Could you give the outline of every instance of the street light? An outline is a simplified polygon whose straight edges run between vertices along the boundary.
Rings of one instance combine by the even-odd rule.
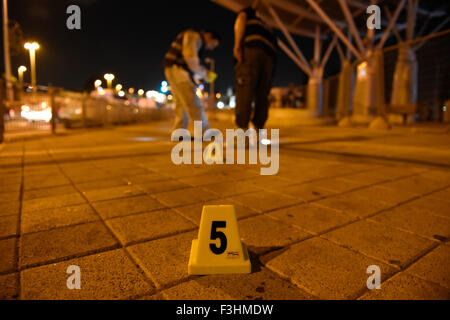
[[[23,85],[23,73],[28,70],[27,69],[25,66],[20,66],[18,69],[18,74],[19,84],[22,91]]]
[[[96,89],[102,85],[102,81],[99,79],[97,79],[94,83]]]
[[[121,84],[117,84],[115,87],[116,91],[118,92],[122,90],[123,86]]]
[[[138,95],[141,96],[143,96],[145,92],[143,89],[139,89],[138,91]]]
[[[116,77],[112,74],[107,73],[107,74],[104,75],[105,80],[107,80],[107,84],[109,89],[113,88],[112,87],[112,80]]]
[[[29,52],[30,56],[31,74],[31,83],[33,91],[35,92],[37,91],[36,80],[36,70],[35,55],[35,51],[39,48],[39,44],[35,42],[29,43],[31,42],[27,42],[24,46]]]

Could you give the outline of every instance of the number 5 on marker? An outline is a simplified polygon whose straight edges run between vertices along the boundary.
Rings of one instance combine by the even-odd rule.
[[[210,248],[213,253],[217,255],[223,254],[225,251],[227,247],[227,240],[226,235],[222,232],[218,232],[217,229],[220,228],[226,228],[226,221],[212,221],[211,236],[211,240],[219,239],[221,244],[219,248],[215,243],[210,243]]]
[[[193,240],[191,250],[188,268],[188,273],[197,275],[210,274],[247,273],[251,273],[251,266],[246,246],[241,242],[234,206],[230,205],[219,205],[217,206],[204,206],[200,223],[198,239]]]

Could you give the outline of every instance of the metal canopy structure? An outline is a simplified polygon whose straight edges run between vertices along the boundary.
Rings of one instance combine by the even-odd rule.
[[[419,7],[419,0],[260,0],[211,0],[230,10],[237,12],[258,2],[257,10],[260,16],[267,24],[281,31],[286,40],[278,39],[279,46],[309,77],[307,97],[307,107],[316,116],[321,115],[322,107],[322,82],[325,66],[334,48],[336,48],[342,62],[343,68],[347,77],[351,77],[350,62],[354,57],[364,69],[364,77],[357,78],[354,96],[353,115],[358,115],[368,120],[374,112],[379,114],[384,112],[384,93],[382,89],[384,82],[382,50],[388,38],[394,34],[399,43],[404,41],[399,33],[405,31],[405,41],[411,41],[414,37],[417,17],[421,16],[423,23],[419,34],[423,33],[428,22],[435,17],[442,17],[448,13],[444,10],[447,2],[438,0],[432,4],[427,1],[422,1]],[[314,57],[308,59],[297,45],[292,35],[314,38]],[[371,4],[383,9],[380,15],[381,31],[367,28],[368,8]],[[322,43],[324,39],[330,39],[328,47],[322,49]],[[342,87],[347,91],[345,101],[351,94],[348,84]],[[437,28],[444,26],[449,20],[448,16]],[[347,48],[345,54],[343,48]]]

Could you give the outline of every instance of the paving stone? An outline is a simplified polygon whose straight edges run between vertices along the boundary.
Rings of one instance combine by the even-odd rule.
[[[448,183],[444,181],[439,181],[426,178],[422,176],[416,176],[396,181],[380,184],[379,187],[391,189],[397,191],[405,191],[417,194],[418,195],[423,195],[440,189],[448,185]]]
[[[127,175],[124,179],[129,182],[133,184],[140,184],[144,183],[160,181],[169,180],[169,178],[156,173],[149,173],[147,172],[146,174],[131,176]]]
[[[184,183],[195,187],[215,184],[219,184],[232,181],[236,178],[235,177],[231,175],[227,175],[219,172],[219,173],[203,175],[190,177],[180,178],[179,180]]]
[[[440,202],[446,203],[447,206],[450,205],[450,198],[449,196],[450,192],[450,188],[447,188],[447,189],[436,192],[426,197],[434,200],[438,200]]]
[[[198,188],[188,188],[186,189],[166,192],[155,194],[154,196],[157,200],[166,205],[170,207],[175,207],[207,201],[218,198],[218,196],[211,192]]]
[[[183,189],[189,188],[190,186],[188,185],[175,180],[163,180],[165,181],[160,181],[141,183],[140,182],[139,187],[146,191],[146,192],[150,194],[154,194],[173,191]]]
[[[8,174],[2,175],[2,179],[0,183],[0,187],[5,189],[6,190],[13,186],[19,185],[20,186],[22,180],[22,176],[19,172],[19,174]]]
[[[12,236],[17,234],[17,228],[18,218],[15,214],[11,216],[0,216],[0,238],[2,238]]]
[[[238,204],[230,200],[226,199],[215,199],[217,200],[212,200],[205,202],[174,208],[174,210],[178,212],[183,216],[198,226],[199,226],[203,208],[206,205],[234,205],[235,209],[236,216],[238,220],[241,219],[259,214],[259,213],[251,209]]]
[[[69,207],[46,209],[37,211],[25,212],[22,214],[21,221],[21,225],[22,233],[28,233],[41,231],[83,223],[93,222],[99,220],[98,216],[95,213],[90,206],[86,204],[70,206]]]
[[[396,275],[386,282],[381,284],[381,290],[373,290],[361,297],[361,300],[450,300],[450,290],[429,282],[423,280],[403,272],[403,273]]]
[[[12,166],[10,165],[18,166],[22,164],[22,157],[10,157],[6,158],[0,158],[0,166]]]
[[[433,180],[439,183],[450,185],[450,175],[447,169],[442,169],[444,170],[429,170],[421,172],[420,175],[421,176],[425,177],[427,179]]]
[[[264,192],[258,192],[254,193],[235,196],[226,198],[230,200],[252,209],[258,212],[265,212],[288,206],[301,202],[302,201],[293,197],[284,195],[279,193],[275,193],[266,191]]]
[[[72,226],[23,235],[22,237],[20,263],[21,267],[39,264],[57,259],[69,258],[75,256],[109,248],[117,247],[118,243],[104,225],[100,222],[94,222],[80,225]]]
[[[98,169],[92,169],[88,171],[84,171],[80,170],[81,171],[68,172],[67,174],[75,184],[79,184],[92,181],[109,179],[111,178],[111,174],[109,172],[105,172]]]
[[[284,222],[275,220],[272,218],[263,215],[242,220],[238,222],[240,235],[248,250],[258,255],[262,254],[266,252],[284,247],[292,243],[300,241],[309,237],[310,235]]]
[[[0,194],[7,193],[16,193],[20,194],[21,184],[22,183],[14,183],[16,184],[1,185],[0,183]]]
[[[61,174],[57,175],[42,175],[33,175],[29,176],[25,175],[24,180],[24,190],[31,190],[35,189],[52,187],[64,185],[70,185],[70,180],[65,177],[65,176]]]
[[[298,227],[313,234],[318,234],[345,224],[355,219],[338,211],[314,205],[315,204],[304,204],[270,212],[268,215],[274,218]]]
[[[137,175],[141,175],[141,176],[149,174],[149,171],[141,167],[137,167],[136,165],[132,164],[128,165],[130,166],[114,166],[114,165],[110,167],[102,168],[102,170],[109,174],[112,177],[121,177]]]
[[[299,300],[314,299],[315,297],[309,294],[287,281],[282,279],[272,272],[262,267],[259,271],[254,271],[250,274],[213,275],[201,277],[178,285],[170,288],[162,292],[165,297],[170,300],[202,300],[208,297],[208,300]]]
[[[154,288],[150,281],[146,280],[142,274],[124,251],[123,249],[110,251],[34,268],[28,269],[21,272],[22,282],[22,288],[21,293],[22,299],[43,300],[51,299],[52,300],[95,300],[128,299],[132,298],[137,295],[152,291]],[[71,290],[67,288],[67,281],[70,274],[67,273],[67,268],[72,265],[80,267],[81,279],[81,290]]]
[[[362,187],[366,185],[365,181],[346,180],[342,178],[332,178],[330,179],[326,179],[320,180],[315,182],[315,184],[318,188],[336,193],[342,193]]]
[[[345,180],[354,181],[360,183],[364,183],[365,186],[367,186],[379,183],[385,181],[389,181],[393,179],[394,178],[389,175],[382,175],[377,171],[379,170],[375,170],[371,171],[363,172],[342,176],[341,179]]]
[[[139,213],[148,212],[165,208],[165,206],[156,200],[149,196],[145,195],[143,196],[132,197],[121,199],[117,199],[93,203],[93,206],[97,212],[101,215],[103,219],[109,219],[117,217]]]
[[[408,205],[409,206],[408,210],[413,210],[419,212],[427,212],[434,215],[445,218],[450,219],[450,203],[440,200],[435,199],[431,196],[427,196],[410,202]]]
[[[20,190],[14,191],[12,192],[6,191],[7,189],[6,187],[4,192],[1,187],[0,189],[0,203],[10,202],[15,201],[19,201],[20,195]],[[1,207],[1,203],[0,205]]]
[[[208,297],[208,300],[235,300],[235,298],[233,297],[216,284],[203,284],[199,279],[188,281],[175,286],[161,292],[161,295],[167,300],[202,300]]]
[[[226,197],[236,195],[261,191],[262,189],[253,184],[246,181],[234,181],[232,182],[226,182],[218,183],[206,186],[203,186],[203,189],[207,190],[216,194],[221,197]]]
[[[371,218],[372,220],[397,228],[409,231],[422,236],[438,240],[441,239],[450,239],[450,219],[443,218],[429,213],[428,211],[421,210],[410,203],[409,205],[403,205],[386,211]]]
[[[197,231],[193,232],[189,232],[178,235],[131,246],[126,248],[138,263],[140,267],[144,270],[146,274],[156,285],[159,288],[164,287],[179,282],[188,278],[188,264],[192,240],[197,237]],[[166,254],[161,254],[162,251]]]
[[[0,300],[15,300],[19,298],[19,286],[18,273],[11,273],[13,274],[1,275],[0,276]]]
[[[267,190],[270,191],[279,191],[280,189],[296,183],[297,182],[286,178],[283,178],[276,176],[278,175],[266,176],[262,176],[260,175],[255,178],[246,180],[244,180],[248,183],[252,184],[261,189]]]
[[[361,189],[348,193],[349,197],[353,195],[364,197],[372,201],[379,202],[383,202],[388,204],[392,206],[417,198],[417,194],[402,190],[395,190],[395,191],[377,186],[372,186],[365,188]]]
[[[374,257],[382,261],[403,267],[418,257],[432,248],[435,244],[434,242],[414,235],[410,233],[395,229],[389,226],[369,221],[360,221],[322,235],[326,238],[371,257]]]
[[[50,165],[39,165],[25,166],[24,169],[24,174],[28,175],[31,174],[49,174],[47,175],[54,174],[61,174],[60,170],[58,166],[59,165],[52,164]]]
[[[0,216],[17,215],[19,212],[20,206],[20,202],[18,201],[13,201],[3,202],[4,201],[0,202]]]
[[[332,209],[337,210],[354,217],[359,217],[364,218],[372,215],[387,208],[392,206],[383,202],[377,201],[373,201],[369,198],[364,197],[360,196],[356,193],[352,194],[344,194],[327,198],[320,200],[314,202],[314,204]]]
[[[147,295],[142,296],[137,298],[136,300],[146,300],[150,301],[155,300],[157,301],[166,300],[168,299],[162,294],[164,293],[160,292],[159,293]]]
[[[169,210],[164,210],[117,218],[106,221],[108,225],[113,231],[124,245],[126,245],[138,241],[149,240],[178,233],[195,228],[195,225],[172,210],[168,209]]]
[[[58,186],[54,187],[37,189],[31,190],[25,190],[23,194],[23,200],[30,200],[40,198],[48,197],[49,195],[56,196],[69,194],[73,193],[77,193],[77,190],[71,185],[64,185],[62,186]]]
[[[309,293],[321,299],[354,299],[363,293],[367,288],[366,282],[368,277],[366,271],[369,266],[374,265],[380,265],[382,280],[394,273],[395,269],[376,260],[359,254],[334,244],[326,240],[318,238],[312,238],[299,243],[279,252],[269,254],[261,259],[266,267],[292,282]]]
[[[408,268],[406,272],[417,276],[423,279],[436,283],[445,288],[450,289],[450,270],[448,266],[450,259],[450,247],[448,246],[441,245],[417,261]]]
[[[159,174],[168,176],[173,178],[180,179],[186,177],[190,177],[207,174],[211,172],[211,167],[207,166],[199,165],[176,165],[172,164],[170,157],[168,157],[167,162],[163,163],[160,167],[154,167],[154,170]]]
[[[41,198],[23,201],[22,204],[22,213],[29,212],[57,208],[74,205],[86,203],[86,200],[78,193],[70,193],[72,194],[67,194],[56,196],[52,196]]]
[[[0,273],[5,273],[9,271],[12,271],[17,268],[15,260],[16,260],[16,253],[15,255],[16,247],[16,238],[8,238],[10,239],[0,240]]]
[[[103,189],[121,186],[126,186],[130,184],[124,179],[116,178],[114,179],[110,179],[98,180],[87,182],[76,184],[76,186],[79,190],[83,192],[85,191]]]
[[[286,187],[281,188],[278,192],[282,194],[291,196],[296,198],[300,202],[306,202],[323,198],[334,193],[333,191],[329,191],[319,186],[322,184],[315,182],[306,183],[297,185],[293,185]]]
[[[145,194],[144,190],[138,186],[132,185],[121,186],[109,188],[84,191],[83,193],[90,202],[102,201],[107,200],[122,198],[130,197]]]

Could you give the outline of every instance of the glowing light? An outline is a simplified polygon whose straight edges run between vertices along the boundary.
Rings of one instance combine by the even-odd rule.
[[[362,62],[362,63],[358,65],[357,69],[357,73],[359,78],[365,78],[367,75],[367,62]]]
[[[134,88],[129,88],[128,92],[130,93],[128,94],[132,94],[136,91],[135,90]]]
[[[205,88],[203,84],[200,84],[199,87],[200,90],[204,90],[204,88]]]
[[[98,93],[103,96],[104,95],[107,93],[105,91],[101,86],[97,88]]]
[[[109,111],[112,110],[112,106],[111,105],[107,105],[106,109]]]
[[[122,90],[118,92],[118,94],[120,97],[124,97],[125,96],[125,92]]]
[[[139,89],[138,91],[138,95],[141,96],[145,94],[143,93],[145,93],[143,89]]]
[[[117,84],[115,87],[116,91],[121,91],[123,87],[121,84]]]
[[[266,145],[270,145],[271,143],[272,142],[268,139],[262,139],[261,142],[261,144]]]
[[[219,93],[217,93],[216,96],[217,99],[219,99],[223,96]]]
[[[98,79],[94,82],[95,88],[101,87],[100,86],[102,85],[102,81],[99,79]]]
[[[166,81],[162,81],[161,86],[163,87],[167,87],[168,86],[168,82]]]
[[[24,46],[25,48],[26,49],[32,51],[39,49],[39,47],[40,47],[38,43],[34,42],[31,43],[27,42],[27,44],[26,42]]]
[[[23,72],[27,71],[27,68],[24,66],[20,66],[18,69],[19,72]]]
[[[199,88],[197,88],[196,93],[196,95],[200,98],[204,97],[203,96],[202,90]]]
[[[444,113],[445,112],[447,111],[447,107],[445,106],[444,105],[442,109]]]
[[[235,100],[231,99],[230,98],[230,103],[229,104],[230,108],[235,108],[236,107],[236,103]]]
[[[168,100],[172,100],[173,98],[173,96],[172,95],[168,95],[167,98]]]
[[[224,104],[222,101],[219,101],[217,104],[217,108],[222,109],[223,109],[225,105]]]
[[[38,111],[32,110],[30,106],[24,104],[21,108],[21,117],[31,121],[44,121],[48,122],[51,120],[52,116],[51,108],[45,107],[47,108]]]
[[[110,81],[111,81],[116,77],[112,74],[110,74],[108,73],[104,75],[105,80]]]

